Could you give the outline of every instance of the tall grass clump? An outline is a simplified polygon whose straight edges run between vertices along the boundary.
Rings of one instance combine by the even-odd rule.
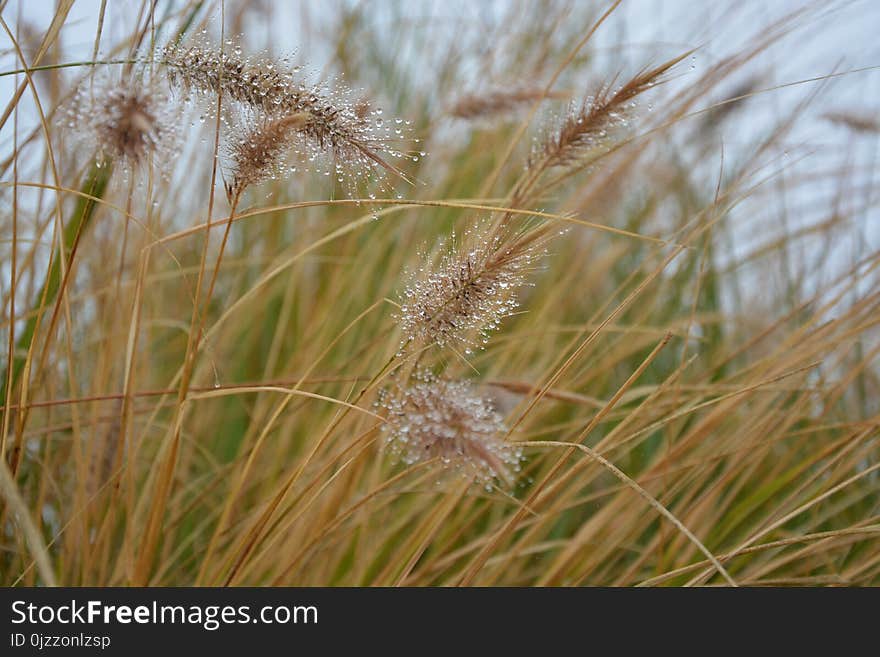
[[[483,20],[404,3],[343,3],[292,16],[282,3],[180,1],[130,16],[109,2],[103,24],[68,7],[3,6],[5,110],[0,117],[2,416],[0,420],[0,580],[6,585],[559,585],[880,585],[880,254],[876,246],[876,108],[853,101],[852,90],[877,80],[873,67],[804,63],[792,73],[783,54],[829,17],[820,4],[760,22],[731,2],[720,22],[682,18],[675,38],[631,40],[653,17],[628,12],[626,3],[512,2],[497,5]],[[855,45],[828,42],[846,55]]]

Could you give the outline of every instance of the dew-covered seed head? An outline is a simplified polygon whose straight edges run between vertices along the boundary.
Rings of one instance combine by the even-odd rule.
[[[497,479],[512,482],[512,472],[518,472],[523,453],[515,444],[504,440],[506,431],[503,419],[495,410],[491,401],[476,394],[470,382],[441,379],[426,371],[418,372],[409,387],[393,391],[383,391],[378,404],[387,411],[387,420],[382,429],[388,448],[402,462],[410,465],[436,458],[445,467],[484,484],[490,484]]]
[[[229,179],[226,183],[227,196],[231,203],[241,195],[246,188],[269,178],[283,171],[285,154],[299,133],[307,125],[311,117],[307,113],[299,112],[288,115],[264,118],[256,121],[251,128],[241,129],[232,135],[227,147],[230,164]]]
[[[402,144],[408,140],[408,121],[384,119],[381,108],[372,108],[364,98],[339,81],[329,84],[309,84],[297,78],[297,71],[270,59],[247,59],[237,47],[231,54],[209,46],[194,45],[188,46],[167,46],[161,51],[160,60],[165,66],[171,83],[189,92],[219,94],[246,110],[270,119],[293,115],[308,115],[309,120],[297,133],[298,137],[290,147],[301,163],[297,170],[320,172],[354,184],[389,173],[405,179],[405,174],[392,162],[404,156]]]
[[[133,80],[123,83],[103,81],[83,84],[62,114],[62,119],[75,137],[78,146],[95,148],[98,162],[117,162],[128,168],[135,168],[142,165],[150,156],[161,160],[172,153],[179,138],[176,112],[168,97],[150,84],[139,80]]]
[[[516,239],[505,239],[498,235],[483,235],[478,230],[465,235],[464,244],[447,249],[436,266],[424,265],[413,273],[402,295],[398,320],[404,342],[435,343],[441,346],[462,344],[467,350],[484,345],[489,333],[499,327],[501,321],[518,309],[517,290],[523,286],[544,251],[543,240],[522,236]]]
[[[666,73],[687,55],[681,55],[655,67],[644,69],[620,86],[609,84],[601,86],[594,94],[586,96],[579,105],[571,105],[568,110],[536,145],[530,158],[529,167],[540,169],[569,166],[577,163],[580,157],[594,149],[605,145],[615,133],[629,125],[637,98],[663,81]]]
[[[535,142],[530,160],[533,164],[538,162],[547,167],[560,167],[567,166],[577,161],[581,156],[605,145],[615,134],[628,126],[632,110],[636,104],[631,100],[625,105],[616,107],[604,92],[600,92],[597,96],[586,96],[579,105],[570,104],[565,112],[550,121],[550,125],[543,138]]]

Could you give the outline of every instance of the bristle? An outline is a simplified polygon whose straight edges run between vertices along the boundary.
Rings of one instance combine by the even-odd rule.
[[[491,401],[476,395],[470,382],[441,379],[426,371],[419,371],[410,387],[392,392],[385,391],[380,397],[379,405],[387,410],[387,420],[383,430],[388,447],[403,463],[412,464],[437,458],[445,467],[490,486],[495,478],[510,482],[522,459],[522,451],[513,443],[504,441],[505,427],[502,417],[496,412]]]

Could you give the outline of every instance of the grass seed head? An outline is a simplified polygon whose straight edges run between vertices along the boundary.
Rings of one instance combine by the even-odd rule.
[[[243,193],[246,188],[272,177],[282,169],[285,154],[298,133],[308,124],[310,117],[307,113],[299,112],[293,114],[259,120],[253,127],[231,141],[228,150],[232,165],[231,178],[226,184],[227,197],[231,203]]]
[[[75,132],[79,146],[96,148],[96,157],[99,162],[118,162],[129,168],[136,168],[141,165],[151,156],[161,159],[171,154],[178,139],[177,116],[169,99],[150,84],[136,81],[125,83],[109,83],[99,82],[83,85],[64,114],[68,127]]]
[[[592,150],[602,146],[619,130],[629,125],[636,105],[635,99],[662,81],[667,72],[690,53],[686,53],[655,67],[644,69],[623,85],[615,86],[614,82],[604,85],[595,94],[586,96],[579,105],[571,105],[556,126],[533,152],[530,162],[530,167],[547,168],[571,166]]]
[[[518,306],[517,289],[524,285],[538,258],[544,253],[543,240],[526,234],[510,241],[499,235],[487,236],[476,234],[467,234],[463,245],[447,250],[436,268],[424,266],[415,272],[404,292],[398,319],[404,341],[445,345],[464,345],[467,351],[486,342],[490,331],[498,328],[502,319],[516,311]]]
[[[406,180],[406,175],[390,161],[405,156],[398,146],[407,140],[408,123],[400,119],[384,119],[382,109],[374,109],[344,84],[324,85],[311,85],[296,79],[297,68],[291,69],[269,59],[251,60],[243,58],[237,48],[231,54],[200,46],[182,47],[165,46],[160,61],[166,66],[170,82],[188,91],[223,95],[235,102],[268,117],[306,115],[310,118],[298,131],[299,145],[293,149],[310,167],[353,183],[387,171]]]
[[[441,379],[426,371],[421,371],[415,376],[412,385],[398,391],[381,395],[379,403],[387,412],[387,421],[383,428],[387,446],[401,461],[409,465],[436,458],[446,467],[488,485],[498,478],[510,483],[522,460],[522,452],[515,444],[503,440],[506,431],[503,419],[495,410],[491,401],[477,395],[469,382]]]
[[[456,118],[467,120],[487,119],[510,114],[517,110],[540,101],[566,98],[568,94],[557,92],[547,92],[543,89],[531,87],[508,90],[499,90],[477,93],[472,93],[461,96],[449,109],[449,114]]]

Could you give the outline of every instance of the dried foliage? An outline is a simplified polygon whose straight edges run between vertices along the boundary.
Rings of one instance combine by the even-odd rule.
[[[70,21],[61,2],[46,33],[10,23],[49,25],[40,2],[3,14],[16,41],[0,51],[9,96],[0,122],[3,177],[0,392],[0,583],[7,585],[584,585],[880,585],[880,258],[876,238],[876,116],[836,91],[865,89],[874,70],[813,70],[798,56],[804,85],[787,81],[776,66],[814,23],[878,10],[866,6],[800,13],[763,26],[730,0],[688,69],[675,54],[700,42],[676,21],[665,21],[663,42],[617,43],[642,14],[564,1],[496,3],[480,20],[439,21],[419,3],[343,3],[299,13],[299,43],[267,43],[266,34],[288,33],[285,2],[145,3],[138,19],[119,3],[98,3],[107,25]],[[321,72],[305,72],[270,50],[297,45]],[[590,90],[555,121],[562,89]],[[747,18],[750,34],[714,33],[735,17]],[[215,206],[224,183],[230,209]]]

